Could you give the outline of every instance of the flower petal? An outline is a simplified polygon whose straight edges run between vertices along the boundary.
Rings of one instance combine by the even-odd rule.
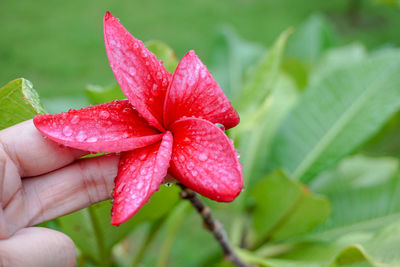
[[[58,143],[81,150],[99,152],[112,152],[127,151],[152,144],[161,139],[162,135],[155,129],[148,125],[146,121],[140,117],[138,113],[127,100],[122,100],[94,106],[87,107],[79,110],[70,110],[69,112],[53,115],[49,114],[36,116],[33,121],[37,129],[45,136]]]
[[[167,173],[171,156],[173,140],[171,132],[166,132],[161,142],[129,152],[123,153],[120,162],[119,170],[115,182],[115,187],[113,195],[114,201],[111,215],[112,219],[111,224],[118,225],[124,222],[134,215],[148,200],[155,191],[157,191]]]
[[[162,115],[164,102],[166,91],[171,79],[171,75],[150,51],[144,46],[142,42],[134,38],[120,23],[111,13],[107,12],[104,17],[104,37],[106,50],[111,67],[116,78],[122,90],[130,102],[149,123],[161,131],[164,131],[162,125]]]
[[[164,109],[164,123],[166,127],[175,121],[185,116],[190,117],[192,116],[205,119],[215,123],[223,124],[228,129],[234,127],[239,123],[240,119],[237,113],[217,83],[209,72],[206,67],[195,54],[194,51],[191,51],[182,58],[173,75],[171,83],[167,93]]]
[[[240,192],[243,186],[242,170],[234,148],[231,142],[224,132],[213,124],[205,120],[192,118],[188,118],[177,121],[170,126],[173,133],[174,141],[170,172],[176,179],[186,186],[206,197],[221,202],[228,202],[233,201]]]

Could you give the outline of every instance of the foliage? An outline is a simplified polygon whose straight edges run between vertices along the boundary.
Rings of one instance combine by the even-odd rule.
[[[230,29],[224,28],[215,43],[211,69],[241,115],[241,124],[228,133],[240,149],[246,188],[232,205],[208,202],[216,216],[224,223],[240,256],[247,262],[263,266],[316,266],[398,266],[400,262],[398,251],[400,244],[400,179],[399,162],[400,66],[400,50],[392,47],[369,51],[360,42],[338,46],[338,37],[327,20],[321,15],[314,15],[290,36],[290,30],[282,33],[275,43],[267,49],[242,39]],[[57,227],[71,236],[79,248],[82,264],[136,264],[140,261],[147,266],[170,264],[174,266],[223,266],[221,254],[210,235],[203,234],[199,220],[186,205],[178,201],[178,189],[163,187],[139,213],[126,224],[118,228],[109,226],[109,203],[101,203],[61,218],[56,223]],[[43,112],[30,83],[22,78],[8,84],[0,90],[0,121],[3,128]],[[111,87],[91,87],[86,92],[92,104],[102,103],[121,97],[119,88]],[[164,56],[164,64],[172,70],[177,65],[173,50],[163,43],[150,43],[151,50]],[[130,248],[123,253],[124,242],[128,242]],[[142,233],[146,224],[150,230],[146,233]],[[137,258],[130,255],[139,250]]]

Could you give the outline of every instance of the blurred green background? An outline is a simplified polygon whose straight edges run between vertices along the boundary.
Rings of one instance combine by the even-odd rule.
[[[398,9],[372,1],[344,0],[321,1],[317,0],[302,1],[290,0],[222,0],[218,1],[206,0],[175,0],[171,1],[159,0],[122,1],[88,0],[84,1],[44,0],[33,1],[29,0],[0,0],[0,84],[2,85],[15,78],[24,77],[32,81],[45,103],[52,99],[53,104],[58,103],[67,106],[58,98],[63,98],[72,105],[81,105],[84,100],[77,100],[76,96],[83,97],[83,89],[89,83],[109,85],[115,82],[107,61],[103,43],[102,28],[102,18],[107,9],[117,16],[132,34],[142,40],[156,39],[166,42],[175,50],[179,59],[187,50],[194,49],[205,63],[210,63],[210,54],[220,26],[231,25],[243,39],[257,42],[268,47],[279,33],[291,26],[297,26],[313,13],[321,13],[326,17],[340,37],[339,42],[346,43],[359,39],[369,48],[379,47],[389,42],[395,45],[400,45],[400,21]]]

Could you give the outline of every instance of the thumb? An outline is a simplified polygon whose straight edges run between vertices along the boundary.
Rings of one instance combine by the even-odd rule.
[[[0,240],[0,266],[9,267],[7,266],[18,267],[28,266],[37,267],[48,267],[55,266],[64,267],[75,266],[76,256],[76,251],[74,243],[69,237],[62,233],[50,229],[38,227],[32,227],[21,229],[8,239],[4,240]]]

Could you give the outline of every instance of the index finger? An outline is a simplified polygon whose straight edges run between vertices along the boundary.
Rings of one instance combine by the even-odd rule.
[[[89,153],[87,152],[62,146],[50,140],[43,137],[33,124],[32,120],[26,121],[6,129],[0,131],[0,149],[3,149],[6,154],[12,160],[19,170],[20,177],[34,176],[46,173],[62,167]]]

